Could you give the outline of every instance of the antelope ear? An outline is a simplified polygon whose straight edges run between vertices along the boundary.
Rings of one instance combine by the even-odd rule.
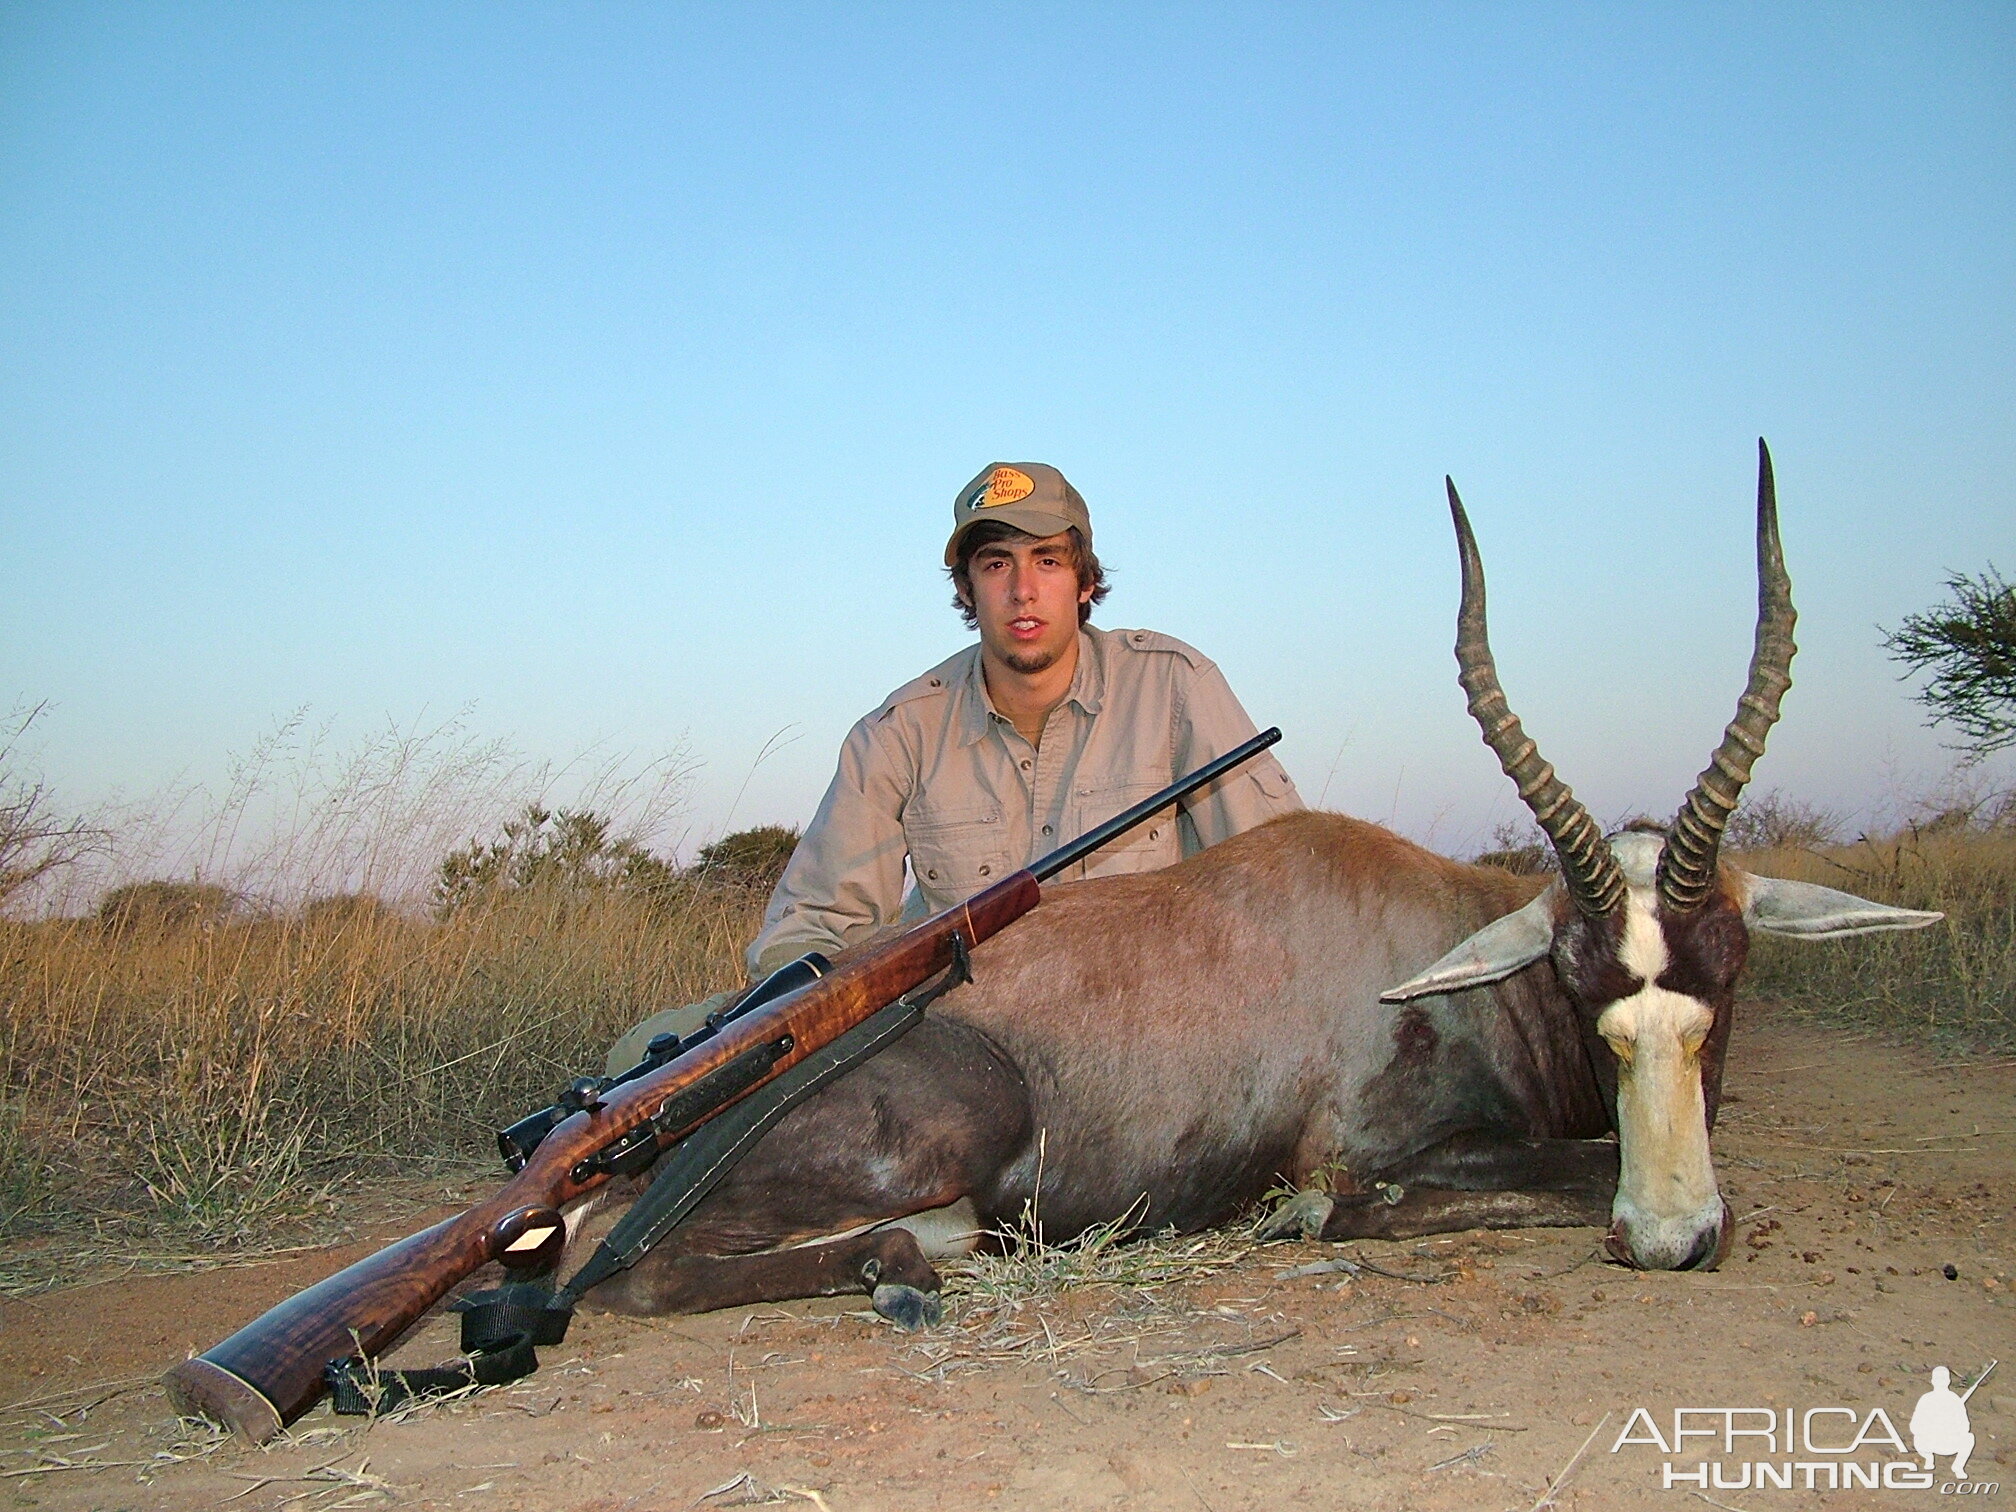
[[[1926,927],[1946,917],[1940,912],[1916,911],[1885,905],[1812,883],[1750,875],[1745,878],[1749,893],[1743,914],[1750,927],[1770,933],[1811,938],[1829,938]]]
[[[1475,932],[1421,974],[1379,995],[1382,1002],[1401,1002],[1424,995],[1445,993],[1496,982],[1546,955],[1551,948],[1554,930],[1553,900],[1558,887],[1551,886],[1528,904]]]

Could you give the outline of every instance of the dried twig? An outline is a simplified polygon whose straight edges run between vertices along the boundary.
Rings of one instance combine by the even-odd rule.
[[[1494,1445],[1485,1441],[1450,1458],[1427,1467],[1429,1473],[1437,1472],[1468,1464],[1474,1464],[1493,1451]]]
[[[1543,1508],[1554,1505],[1556,1495],[1577,1467],[1588,1449],[1607,1422],[1611,1413],[1607,1410],[1574,1454],[1549,1485],[1544,1493],[1533,1505],[1529,1512],[1542,1512]]]
[[[104,1391],[109,1395],[115,1395],[139,1386],[156,1383],[159,1379],[159,1373],[87,1384],[33,1398],[21,1400],[0,1408],[0,1417],[22,1410],[72,1399],[95,1392]]]

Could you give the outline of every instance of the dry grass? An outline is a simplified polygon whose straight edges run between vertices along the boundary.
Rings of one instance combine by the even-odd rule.
[[[1893,837],[1841,846],[1775,849],[1744,854],[1737,861],[1759,873],[1816,882],[1899,906],[1945,911],[1946,921],[1923,930],[1873,935],[1836,942],[1805,942],[1758,936],[1753,946],[1748,988],[1814,1015],[1865,1023],[1912,1039],[1963,1048],[2007,1049],[2016,1046],[2016,829],[2004,824],[1985,831],[1957,825],[1927,830],[1909,828]]]
[[[694,887],[657,902],[616,892],[516,894],[431,924],[370,904],[309,906],[275,917],[112,929],[95,920],[0,921],[0,1230],[138,1220],[223,1243],[269,1238],[275,1224],[313,1212],[326,1182],[348,1172],[429,1159],[492,1161],[491,1131],[534,1107],[570,1075],[596,1068],[613,1036],[656,1008],[694,1000],[740,980],[739,948],[753,931],[761,904],[745,889]]]

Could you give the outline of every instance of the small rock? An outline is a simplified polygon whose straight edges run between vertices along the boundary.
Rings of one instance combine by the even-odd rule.
[[[1959,1272],[1954,1264],[1948,1263],[1941,1268],[1941,1274],[1949,1281],[1958,1279]]]
[[[1398,1405],[1403,1405],[1412,1401],[1413,1397],[1411,1392],[1404,1390],[1397,1390],[1389,1394],[1389,1402]]]
[[[695,1423],[696,1429],[707,1431],[717,1431],[725,1427],[726,1419],[724,1414],[716,1410],[709,1409],[700,1411],[696,1416]]]
[[[1799,1322],[1802,1327],[1809,1327],[1815,1325],[1819,1320],[1816,1312],[1810,1310],[1800,1315]]]

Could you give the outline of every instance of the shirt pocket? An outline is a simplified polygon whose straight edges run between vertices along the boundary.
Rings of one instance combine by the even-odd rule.
[[[903,825],[912,868],[920,891],[929,899],[960,901],[1006,877],[1013,870],[1004,838],[1004,826],[999,808],[990,805],[958,809],[913,810],[905,814]]]
[[[1153,871],[1172,864],[1182,857],[1177,805],[1171,804],[1117,839],[1088,856],[1084,864],[1087,878]],[[1073,835],[1082,834],[1169,786],[1166,780],[1148,778],[1083,786],[1072,793],[1076,822],[1071,827]]]

